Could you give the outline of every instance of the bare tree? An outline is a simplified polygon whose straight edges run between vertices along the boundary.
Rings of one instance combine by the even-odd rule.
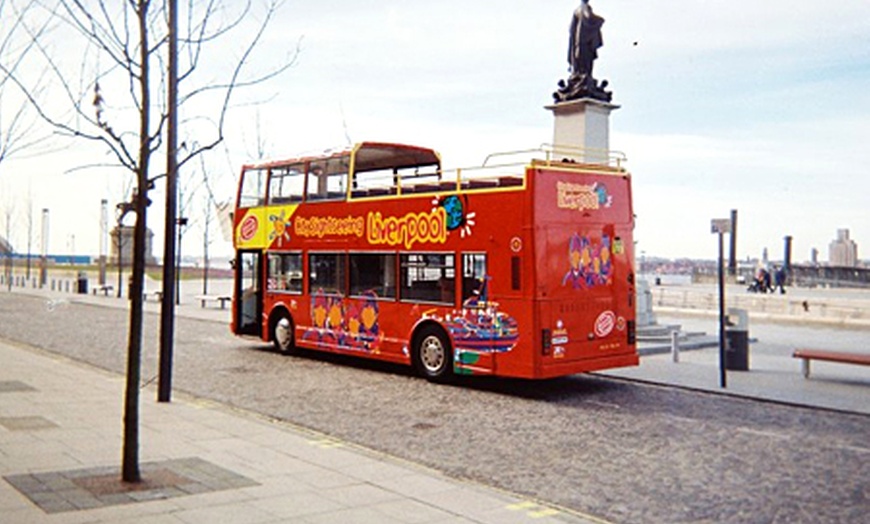
[[[37,128],[37,120],[30,112],[30,106],[21,98],[12,76],[21,68],[27,54],[34,48],[35,42],[22,39],[23,25],[22,18],[34,7],[34,2],[26,2],[22,8],[6,0],[0,0],[0,20],[3,20],[3,26],[0,30],[0,62],[3,66],[0,70],[0,100],[4,101],[0,106],[0,166],[7,160],[15,156],[34,149],[44,143],[45,133],[40,134]],[[40,83],[36,82],[31,94],[37,99],[41,94]],[[37,34],[41,34],[47,29],[44,25],[33,30]]]
[[[153,174],[151,158],[162,146],[171,107],[167,107],[166,59],[169,39],[169,0],[128,0],[120,3],[103,0],[62,0],[33,4],[22,1],[28,8],[17,10],[16,27],[33,45],[24,56],[45,68],[51,81],[53,105],[39,103],[37,89],[45,85],[23,73],[19,63],[0,63],[0,72],[19,88],[36,112],[57,134],[98,144],[111,155],[109,163],[122,166],[136,176],[132,207],[136,215],[134,230],[134,256],[130,291],[131,300],[125,404],[122,479],[127,482],[139,482],[138,449],[138,417],[147,213],[149,191],[163,174]],[[177,161],[179,167],[194,157],[214,148],[224,140],[224,128],[234,95],[240,88],[259,84],[290,68],[297,51],[290,49],[286,57],[263,73],[249,72],[250,61],[278,7],[278,0],[266,0],[256,5],[250,0],[240,5],[229,0],[187,1],[184,11],[185,28],[178,31],[182,62],[178,69],[178,84],[190,84],[178,96],[179,107],[192,107],[181,123],[198,136],[197,147],[186,149],[186,155]],[[241,43],[239,57],[225,72],[225,81],[203,80],[195,75],[217,42]],[[253,31],[247,30],[256,6],[259,19]],[[53,38],[64,38],[61,48]],[[204,112],[197,116],[194,104]],[[244,38],[235,36],[244,29]],[[77,69],[69,67],[78,61]]]

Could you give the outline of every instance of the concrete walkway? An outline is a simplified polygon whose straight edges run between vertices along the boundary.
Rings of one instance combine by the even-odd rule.
[[[0,521],[12,523],[218,523],[478,523],[590,523],[602,521],[473,483],[448,478],[437,472],[284,423],[279,423],[202,400],[176,394],[172,403],[157,404],[154,391],[143,390],[140,405],[140,462],[144,481],[140,486],[120,483],[123,378],[33,349],[0,342],[0,505]]]
[[[791,356],[796,348],[813,348],[847,352],[870,353],[870,331],[863,329],[850,329],[788,324],[774,324],[750,320],[749,332],[754,341],[749,344],[749,371],[726,371],[726,388],[721,388],[718,342],[712,347],[680,351],[676,363],[671,352],[642,356],[639,367],[614,369],[602,372],[600,375],[728,395],[789,404],[870,415],[870,366],[813,361],[810,377],[805,380],[801,371],[801,360]],[[679,324],[686,330],[711,334],[718,341],[718,318],[712,315],[684,314],[678,317],[672,312],[667,316],[658,316],[661,324]]]

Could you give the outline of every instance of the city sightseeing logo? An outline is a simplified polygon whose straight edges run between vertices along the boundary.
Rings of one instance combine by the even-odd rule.
[[[259,229],[259,222],[255,215],[248,215],[242,222],[239,227],[239,237],[241,241],[246,242],[251,241],[256,235]]]
[[[613,196],[608,194],[606,186],[598,182],[586,185],[563,182],[557,182],[557,206],[562,209],[570,209],[579,211],[588,210],[597,210],[603,208],[609,208],[612,206]]]

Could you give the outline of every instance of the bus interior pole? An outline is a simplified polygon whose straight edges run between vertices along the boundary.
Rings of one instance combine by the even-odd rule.
[[[726,388],[725,346],[725,301],[724,278],[724,247],[723,232],[719,230],[718,237],[719,248],[718,259],[718,276],[719,298],[719,354],[720,384],[720,388]]]

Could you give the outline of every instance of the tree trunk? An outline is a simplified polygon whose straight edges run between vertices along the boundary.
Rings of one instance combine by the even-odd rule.
[[[141,351],[142,341],[145,259],[148,195],[149,184],[148,176],[150,153],[149,145],[150,105],[149,69],[148,60],[149,47],[147,25],[147,15],[149,0],[139,0],[137,7],[141,44],[141,73],[139,80],[141,98],[139,164],[137,175],[138,192],[135,199],[136,221],[134,230],[133,263],[130,291],[131,301],[128,347],[128,360],[125,402],[123,456],[122,461],[122,481],[127,482],[141,482],[138,451],[139,441],[139,394],[141,370]]]

